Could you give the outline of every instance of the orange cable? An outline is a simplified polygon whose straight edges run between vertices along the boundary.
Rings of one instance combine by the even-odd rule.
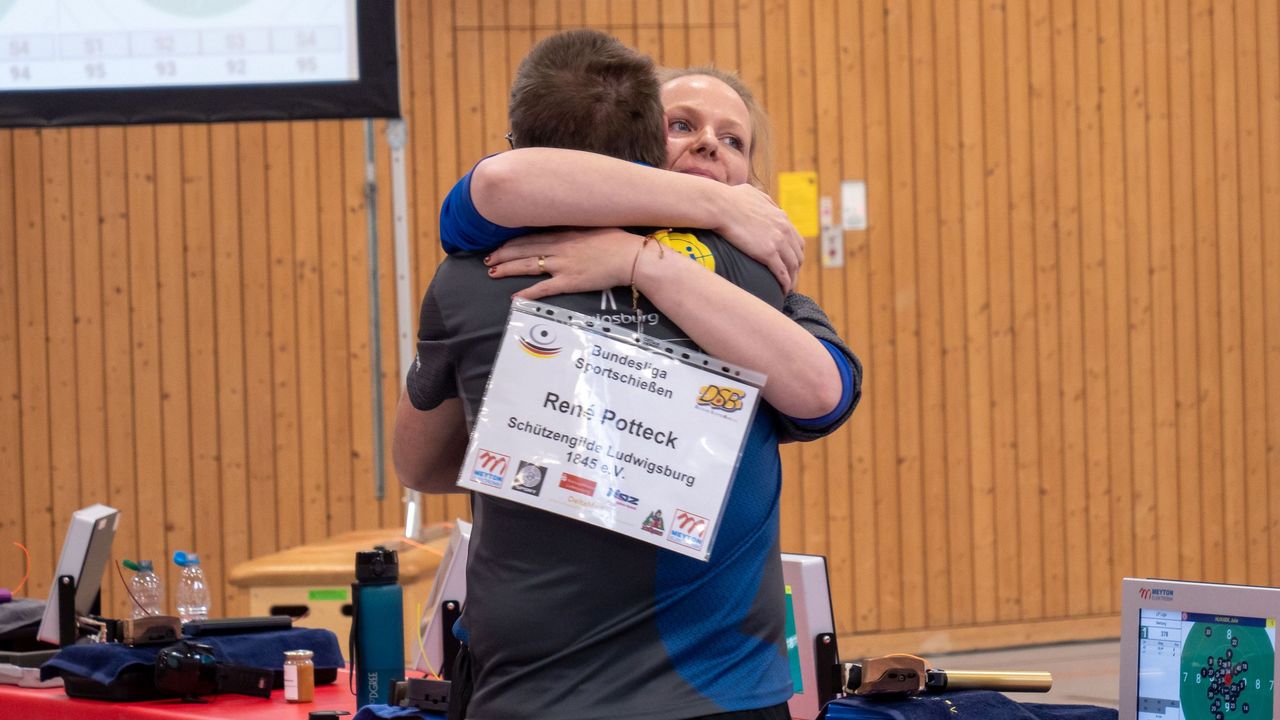
[[[17,541],[13,541],[13,544],[19,547],[23,552],[26,559],[26,566],[25,573],[17,587],[11,593],[16,596],[28,580],[30,573],[30,555],[28,549],[21,543]]]

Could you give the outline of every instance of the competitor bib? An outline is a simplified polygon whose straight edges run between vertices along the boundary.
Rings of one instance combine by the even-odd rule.
[[[708,559],[747,434],[756,410],[764,375],[558,307],[516,299],[513,304],[462,467],[458,486],[598,526],[704,561]]]

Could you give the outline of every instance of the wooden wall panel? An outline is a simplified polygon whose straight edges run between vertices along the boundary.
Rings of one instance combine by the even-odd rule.
[[[1237,389],[1242,392],[1243,412],[1238,431],[1243,444],[1237,497],[1244,512],[1248,540],[1242,576],[1245,582],[1258,584],[1267,582],[1270,547],[1264,543],[1267,536],[1267,507],[1262,503],[1250,502],[1250,498],[1265,498],[1268,494],[1265,466],[1266,394],[1247,390],[1265,387],[1265,326],[1263,313],[1243,314],[1243,307],[1260,307],[1264,304],[1263,248],[1261,194],[1258,85],[1257,2],[1238,2],[1233,30],[1237,47],[1236,61],[1238,96],[1236,124],[1239,140],[1239,169],[1240,255],[1238,259],[1240,288],[1239,306],[1241,329],[1239,353],[1241,374]]]
[[[914,124],[912,114],[913,94],[901,90],[911,87],[911,8],[906,4],[889,4],[885,12],[886,70],[882,76],[887,92],[888,217],[886,232],[906,239],[892,244],[885,256],[883,281],[895,289],[886,296],[884,317],[893,358],[892,406],[897,443],[895,489],[888,492],[894,503],[890,523],[901,544],[923,535],[922,515],[912,511],[921,504],[922,482],[920,471],[918,314],[919,310],[916,276],[916,241],[920,238],[915,226]],[[903,553],[900,559],[901,627],[919,626],[924,622],[924,559],[921,554]]]
[[[272,356],[271,329],[270,275],[272,270],[268,225],[267,161],[268,155],[266,126],[261,123],[246,123],[238,128],[238,182],[242,235],[243,329],[246,490],[248,521],[248,554],[256,557],[278,549],[276,518],[280,513],[276,503],[276,473],[274,465],[274,412],[271,365]]]
[[[25,470],[22,457],[24,442],[21,405],[19,325],[17,290],[18,276],[16,218],[14,210],[16,179],[13,149],[13,133],[4,133],[0,138],[0,369],[0,468],[24,468],[22,476],[5,478],[5,501],[0,503],[0,531],[3,535],[0,557],[4,558],[0,575],[16,589],[25,559],[8,543],[42,538],[43,528],[30,535],[26,533]]]
[[[48,360],[49,404],[51,421],[50,444],[50,474],[53,517],[65,517],[75,510],[80,496],[78,459],[76,450],[77,432],[56,419],[74,417],[76,409],[76,378],[74,353],[58,352],[58,348],[73,347],[75,338],[74,316],[73,253],[71,240],[69,130],[60,130],[42,134],[42,146],[44,211],[47,314],[47,335],[50,352]]]
[[[32,568],[53,567],[57,552],[52,546],[54,538],[51,490],[49,392],[47,361],[44,238],[39,183],[19,182],[17,178],[39,177],[44,170],[40,155],[40,138],[38,132],[22,130],[12,132],[14,176],[12,213],[16,250],[15,279],[18,358],[10,371],[16,375],[21,414],[21,497],[25,531],[21,539],[29,547]],[[47,594],[52,578],[50,573],[35,572],[28,582],[27,594],[38,597]],[[6,557],[15,567],[13,553]]]
[[[1133,239],[1126,244],[1130,293],[1121,292],[1119,297],[1127,297],[1129,318],[1132,325],[1130,376],[1132,397],[1132,436],[1122,438],[1132,446],[1133,515],[1133,567],[1157,567],[1158,496],[1155,469],[1155,428],[1152,287],[1152,278],[1155,273],[1152,249],[1149,179],[1150,155],[1146,134],[1148,122],[1146,110],[1149,101],[1146,83],[1147,38],[1142,1],[1130,0],[1124,3],[1121,14],[1122,32],[1133,33],[1144,41],[1123,43],[1124,129],[1125,184],[1126,190],[1125,237]]]
[[[247,501],[244,365],[244,325],[242,273],[244,264],[242,241],[244,230],[236,163],[213,160],[210,165],[213,225],[213,341],[216,348],[214,381],[217,389],[218,477],[215,499],[221,506],[220,530],[222,546],[204,571],[212,586],[224,588],[223,606],[228,615],[248,614],[246,599],[229,592],[224,580],[230,568],[248,558],[249,524]],[[229,124],[212,126],[209,148],[212,159],[236,157],[237,127]]]
[[[1265,307],[1270,309],[1280,306],[1280,244],[1274,240],[1280,229],[1280,159],[1274,149],[1280,145],[1280,44],[1266,41],[1280,31],[1280,3],[1275,0],[1262,0],[1258,3],[1257,44],[1259,51],[1259,84],[1261,139],[1262,210],[1261,235],[1264,252],[1263,266]],[[1267,312],[1264,321],[1266,336],[1265,360],[1267,458],[1265,471],[1269,496],[1268,531],[1273,541],[1280,527],[1280,492],[1275,486],[1280,474],[1280,313]],[[1280,552],[1272,541],[1269,546],[1270,562],[1268,576],[1273,584],[1280,573]],[[1250,387],[1250,392],[1257,392],[1258,388]]]
[[[834,481],[830,486],[850,507],[851,528],[847,531],[849,550],[854,556],[848,577],[833,579],[835,585],[851,586],[852,603],[835,611],[846,627],[872,628],[878,624],[879,557],[862,549],[875,546],[876,539],[873,470],[875,441],[874,428],[866,406],[870,386],[864,385],[863,407],[851,418],[846,435],[850,437],[852,457],[845,483]],[[837,32],[840,51],[840,125],[842,177],[865,178],[868,159],[866,118],[862,110],[866,99],[865,66],[865,46],[860,42],[863,13],[859,3],[837,3]],[[859,232],[847,237],[845,278],[848,286],[844,307],[848,320],[844,337],[864,339],[854,341],[863,347],[870,336],[870,294],[868,232]],[[750,80],[751,75],[745,74],[747,57],[743,55],[744,78]],[[864,364],[869,360],[866,351],[861,351]]]
[[[959,5],[958,22],[969,31],[960,33],[959,56],[961,157],[963,192],[963,227],[962,234],[964,284],[966,381],[966,401],[969,418],[970,468],[967,488],[970,494],[972,565],[975,621],[990,623],[997,618],[996,520],[994,513],[994,460],[992,441],[991,315],[985,209],[987,164],[982,112],[984,67],[982,54],[983,22],[981,0],[967,0]],[[874,295],[891,294],[891,288],[877,292],[873,286]]]
[[[297,352],[296,293],[297,264],[294,249],[292,141],[289,125],[269,124],[267,128],[266,185],[269,223],[265,244],[269,253],[271,292],[267,299],[270,312],[272,395],[273,468],[278,548],[295,547],[303,541],[303,515],[299,405],[300,399]]]
[[[1153,322],[1152,367],[1151,380],[1154,385],[1155,442],[1150,449],[1154,456],[1152,478],[1134,478],[1139,485],[1151,487],[1156,508],[1156,531],[1149,536],[1139,531],[1136,543],[1154,549],[1156,574],[1165,578],[1179,574],[1178,532],[1179,528],[1178,465],[1179,456],[1175,292],[1171,167],[1170,60],[1169,15],[1164,2],[1148,0],[1143,4],[1145,51],[1145,73],[1142,79],[1146,101],[1146,126],[1143,135],[1148,152],[1146,167],[1150,193],[1145,211],[1149,221],[1151,297],[1151,314]],[[1143,552],[1138,551],[1138,561],[1142,566]]]
[[[816,137],[838,139],[833,144],[822,143],[816,159],[820,194],[831,197],[837,196],[843,160],[841,137],[841,77],[836,70],[840,65],[838,38],[838,6],[833,0],[822,0],[814,6],[814,67],[829,68],[828,72],[814,74],[815,88]],[[824,482],[821,496],[813,499],[819,506],[815,516],[824,517],[823,530],[827,533],[826,552],[832,576],[847,579],[832,585],[833,604],[841,609],[842,620],[851,624],[853,611],[853,549],[849,530],[852,519],[849,488],[837,479],[851,475],[848,436],[825,442],[826,462],[823,468],[814,471]],[[842,268],[820,268],[821,294],[816,299],[828,312],[833,324],[842,336],[848,336],[848,320],[846,306],[846,284]],[[717,33],[717,56],[726,58],[720,64],[732,67],[732,57],[721,38],[731,34],[720,29]],[[843,542],[829,542],[830,537],[843,538]]]
[[[1179,576],[1203,577],[1203,569],[1200,537],[1201,515],[1199,492],[1200,472],[1199,415],[1197,386],[1198,362],[1195,333],[1196,271],[1193,221],[1192,116],[1190,89],[1191,57],[1189,35],[1189,9],[1184,2],[1181,7],[1170,7],[1168,16],[1169,52],[1170,121],[1172,130],[1170,179],[1173,184],[1172,212],[1174,312],[1176,320],[1174,364],[1176,368],[1177,428],[1178,455],[1177,462],[1180,537],[1187,538],[1192,542],[1178,542],[1182,548]]]
[[[155,184],[155,128],[146,126],[136,126],[125,129],[125,143],[127,155],[128,233],[128,287],[134,409],[132,423],[136,438],[160,438],[162,434],[159,319],[158,236],[156,218],[157,196]],[[137,506],[134,513],[137,531],[137,547],[164,547],[164,525],[151,521],[153,510],[165,507],[163,442],[135,442],[135,465],[133,475]]]
[[[163,506],[164,534],[161,548],[143,547],[138,551],[162,560],[171,557],[174,550],[185,550],[194,546],[194,499],[191,427],[193,423],[187,343],[187,293],[185,257],[186,243],[177,240],[184,237],[184,169],[177,159],[182,157],[182,130],[176,126],[155,127],[156,156],[168,159],[156,165],[157,254],[161,383],[161,443],[163,447]],[[176,582],[165,583],[167,607],[172,607],[176,594]],[[82,422],[82,434],[87,441],[91,439]]]
[[[182,131],[182,157],[184,197],[184,227],[186,271],[187,312],[185,337],[190,383],[192,521],[189,548],[172,548],[196,552],[209,561],[210,568],[222,554],[222,516],[218,402],[214,279],[214,225],[211,185],[211,129],[203,126],[185,126]],[[225,607],[225,587],[218,583],[211,594],[215,607]],[[167,585],[175,585],[175,574],[169,573]]]
[[[1055,124],[1057,144],[1058,198],[1057,219],[1059,230],[1058,258],[1060,333],[1064,360],[1061,395],[1063,399],[1063,473],[1065,490],[1064,521],[1067,529],[1066,540],[1068,615],[1077,616],[1090,613],[1089,575],[1090,541],[1086,516],[1088,499],[1084,458],[1085,449],[1084,372],[1083,310],[1081,296],[1081,172],[1078,156],[1080,129],[1076,113],[1081,101],[1076,95],[1078,86],[1075,69],[1077,31],[1072,7],[1064,3],[1054,3]]]
[[[1058,236],[1058,201],[1055,122],[1056,114],[1054,53],[1044,51],[1054,47],[1055,29],[1050,0],[1035,0],[1029,7],[1028,55],[1032,157],[1031,182],[1034,208],[1034,227],[1030,238],[1035,265],[1033,274],[1023,275],[1019,285],[1031,284],[1034,289],[1035,312],[1033,321],[1036,374],[1023,377],[1036,388],[1037,413],[1019,413],[1019,426],[1035,425],[1039,455],[1039,465],[1030,469],[1036,483],[1030,487],[1041,500],[1039,562],[1041,566],[1043,586],[1043,613],[1051,618],[1066,615],[1067,556],[1063,454],[1063,407],[1062,386],[1064,354],[1060,340]],[[1020,328],[1018,341],[1029,345],[1033,342]]]
[[[938,79],[935,72],[939,50],[935,41],[936,8],[929,4],[918,4],[911,9],[912,133],[912,171],[915,181],[912,193],[916,200],[912,209],[916,238],[916,305],[919,316],[919,361],[918,386],[920,409],[918,435],[915,440],[919,448],[919,471],[922,490],[907,507],[917,503],[930,507],[945,507],[947,503],[946,443],[931,440],[945,438],[944,332],[941,315],[941,195],[939,169],[941,150],[938,140]],[[917,558],[925,626],[944,625],[951,623],[952,608],[949,601],[948,560],[944,553],[929,553]],[[917,530],[941,537],[948,533],[947,520],[914,513],[906,516],[918,518]]]
[[[1013,399],[1007,419],[1012,425],[1008,440],[1012,464],[1010,480],[1016,491],[1016,505],[1011,512],[1020,519],[1016,525],[1017,585],[1013,595],[1021,617],[1044,615],[1044,572],[1040,478],[1037,378],[1036,284],[1019,278],[1035,278],[1035,258],[1033,152],[1031,133],[1031,95],[1029,27],[1031,8],[1025,3],[1007,3],[1006,65],[1008,74],[1007,92],[1009,99],[1009,161],[1010,183],[1009,266],[1011,369]]]
[[[946,538],[947,592],[951,608],[950,623],[965,625],[975,621],[975,601],[973,568],[972,501],[970,490],[970,441],[968,407],[968,375],[963,232],[965,191],[963,180],[962,138],[960,128],[960,92],[959,49],[957,33],[936,32],[938,65],[934,68],[938,92],[937,114],[939,207],[940,309],[937,314],[943,327],[942,354],[945,435],[929,438],[930,444],[942,443],[946,456],[946,512],[939,515],[945,526],[934,531],[936,537]],[[955,27],[959,14],[955,3],[939,0],[934,5],[937,28]]]
[[[81,502],[87,504],[108,496],[107,444],[104,377],[104,307],[102,291],[104,283],[101,240],[104,217],[101,210],[98,129],[84,128],[72,132],[73,245],[75,254],[75,314],[77,329],[74,347],[77,358],[77,421]],[[60,541],[58,529],[65,520],[54,519],[50,540],[55,543]],[[112,586],[104,595],[104,601],[119,592]]]
[[[358,121],[344,121],[342,125],[343,147],[343,220],[346,243],[341,259],[347,278],[345,325],[347,350],[346,357],[350,422],[348,438],[350,464],[346,486],[350,489],[351,527],[360,529],[381,527],[380,508],[376,498],[373,477],[373,392],[380,389],[372,363],[372,340],[381,330],[371,324],[370,306],[378,287],[370,287],[369,264],[372,260],[369,248],[366,184],[366,123]]]
[[[165,559],[177,548],[203,553],[219,613],[244,613],[246,599],[222,580],[236,562],[354,528],[400,525],[403,510],[387,452],[400,383],[393,277],[405,272],[419,298],[440,260],[437,205],[458,176],[484,155],[505,149],[507,87],[515,66],[534,41],[565,27],[600,26],[668,65],[712,62],[739,70],[772,115],[775,170],[818,171],[820,193],[837,201],[842,179],[867,181],[870,228],[845,234],[844,267],[823,267],[813,238],[798,289],[818,299],[867,365],[864,403],[847,427],[820,443],[784,448],[783,547],[829,556],[837,624],[851,654],[894,643],[938,650],[981,643],[996,628],[1013,643],[1114,633],[1119,577],[1128,573],[1273,584],[1280,576],[1280,187],[1280,4],[1275,0],[960,0],[662,0],[465,0],[430,2],[401,2],[411,268],[394,268],[387,123],[375,122],[375,188],[366,195],[365,123],[346,121],[0,131],[0,466],[7,469],[0,542],[23,541],[35,564],[27,593],[45,595],[66,514],[93,501],[114,503],[126,512],[116,555]],[[427,499],[427,520],[466,516],[465,497]],[[379,285],[370,289],[367,210],[376,211]],[[23,557],[0,549],[0,584],[15,584]],[[379,500],[372,475],[382,458],[389,492]],[[123,613],[126,597],[108,582],[107,606]],[[374,388],[380,393],[384,437],[376,439]],[[377,328],[370,328],[371,291],[382,306]]]

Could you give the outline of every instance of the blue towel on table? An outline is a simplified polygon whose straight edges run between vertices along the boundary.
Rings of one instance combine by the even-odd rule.
[[[340,646],[334,632],[325,629],[305,628],[293,628],[285,630],[235,635],[219,635],[188,639],[209,646],[218,662],[263,669],[283,670],[283,654],[285,650],[308,649],[315,653],[313,661],[317,669],[334,669],[344,667]],[[153,666],[159,651],[170,645],[162,644],[132,647],[116,643],[101,644],[82,644],[64,648],[41,668],[41,680],[66,674],[89,678],[105,685],[110,683],[125,669],[136,665]]]
[[[363,706],[351,720],[373,720],[403,718],[417,720],[445,720],[446,714],[420,710],[416,708],[410,708],[387,705],[371,705]]]
[[[919,695],[886,699],[855,696],[834,700],[827,706],[824,717],[829,720],[961,720],[968,718],[975,720],[1116,720],[1118,712],[1114,709],[1083,705],[1059,705],[1015,702],[997,691],[958,691],[939,694]]]

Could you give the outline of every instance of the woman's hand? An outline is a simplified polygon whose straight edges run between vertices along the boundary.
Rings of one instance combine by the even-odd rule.
[[[630,284],[632,264],[644,238],[616,228],[592,228],[548,232],[524,236],[511,240],[484,259],[491,277],[533,276],[546,274],[552,276],[516,293],[515,297],[532,300],[559,294],[605,289]]]
[[[722,211],[723,224],[713,229],[744,253],[767,267],[778,280],[784,292],[793,291],[798,275],[798,270],[803,260],[805,241],[792,224],[786,214],[769,195],[748,184],[723,187],[728,206]]]

